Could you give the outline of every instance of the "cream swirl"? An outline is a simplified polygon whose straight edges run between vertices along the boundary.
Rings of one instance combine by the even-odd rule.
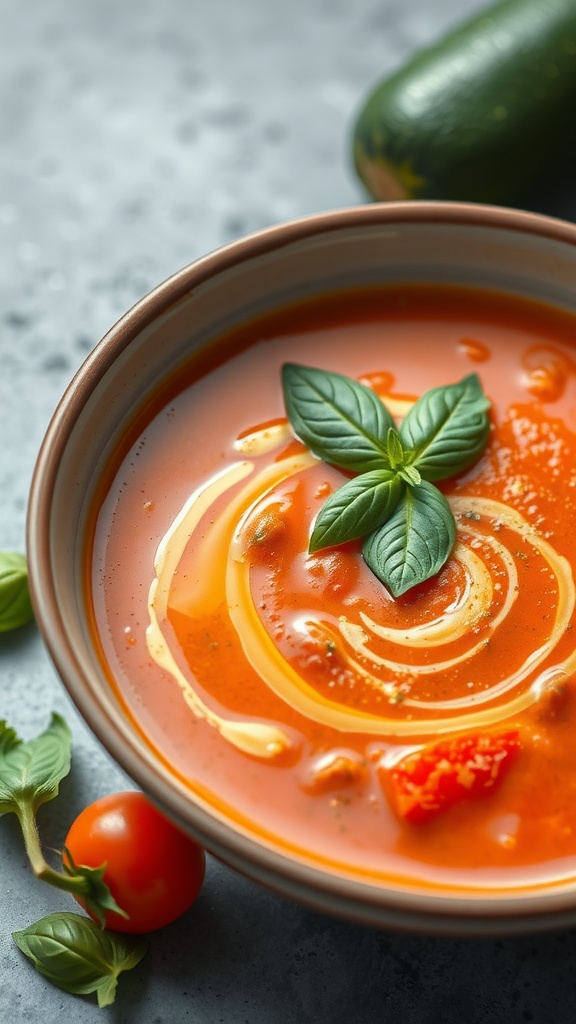
[[[535,701],[546,687],[571,675],[576,668],[576,651],[554,662],[554,650],[570,623],[576,601],[574,582],[569,562],[517,511],[502,503],[480,497],[453,497],[449,499],[458,524],[458,539],[452,557],[459,565],[465,583],[442,612],[424,623],[401,629],[380,623],[363,611],[356,622],[342,614],[337,627],[346,664],[364,683],[390,697],[397,693],[396,682],[407,677],[434,677],[474,658],[487,642],[483,636],[450,656],[430,657],[430,652],[447,647],[455,640],[474,635],[474,627],[491,615],[487,628],[493,636],[504,628],[520,591],[514,556],[498,535],[503,526],[538,555],[554,581],[557,595],[550,632],[520,664],[482,691],[444,699],[425,700],[409,691],[402,699],[406,714],[387,715],[345,706],[318,693],[287,660],[269,634],[255,604],[250,585],[250,561],[246,554],[245,525],[254,511],[271,498],[277,485],[315,465],[317,461],[307,452],[281,458],[258,471],[253,461],[237,462],[191,495],[159,544],[149,596],[148,648],[152,658],[177,682],[191,711],[217,730],[233,745],[257,757],[272,758],[291,744],[288,734],[276,724],[247,718],[240,720],[216,712],[200,695],[181,651],[175,651],[167,620],[173,577],[190,541],[203,521],[202,543],[197,547],[195,580],[186,598],[188,610],[212,602],[226,607],[246,659],[265,685],[301,716],[342,733],[359,733],[374,737],[417,737],[489,725],[518,713]],[[495,584],[480,552],[488,549],[501,564],[505,590],[493,615]],[[272,447],[269,431],[259,450],[257,435],[250,435],[249,453],[258,455]],[[425,662],[403,661],[401,651],[427,651]],[[330,637],[330,627],[313,619],[308,625]],[[384,656],[373,650],[373,642],[384,643],[390,648]],[[219,500],[218,509],[208,524],[205,516]],[[280,443],[285,437],[280,429],[272,439]],[[210,577],[210,588],[202,585]]]

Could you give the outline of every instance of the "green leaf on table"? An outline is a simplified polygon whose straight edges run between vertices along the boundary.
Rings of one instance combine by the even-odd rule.
[[[423,481],[420,485],[407,489],[403,500],[385,524],[368,536],[363,546],[363,557],[372,571],[389,589],[394,597],[399,597],[413,587],[436,575],[445,563],[452,549],[456,535],[454,518],[447,500],[437,488],[427,481]]]
[[[44,803],[54,798],[58,793],[60,781],[69,773],[71,739],[69,727],[60,715],[53,713],[48,727],[42,734],[28,742],[24,742],[17,737],[14,731],[4,723],[0,723],[0,814],[11,812],[16,813],[23,804],[29,805],[34,812]]]
[[[29,592],[27,562],[25,556],[17,552],[0,551],[0,632],[6,632],[22,627],[32,620],[34,616]]]
[[[13,940],[24,955],[28,957],[40,973],[57,987],[71,994],[82,995],[96,993],[99,1007],[104,1007],[112,1004],[115,998],[119,975],[124,971],[134,968],[142,959],[146,952],[147,946],[145,942],[132,940],[105,930],[91,920],[79,914],[62,912],[48,915],[25,929],[12,933]]]

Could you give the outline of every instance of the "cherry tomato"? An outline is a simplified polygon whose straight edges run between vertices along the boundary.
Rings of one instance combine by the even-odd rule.
[[[106,927],[121,932],[142,933],[163,927],[182,915],[192,904],[200,892],[205,877],[205,854],[201,847],[159,812],[142,793],[129,791],[113,794],[99,799],[84,809],[72,824],[65,841],[65,846],[76,864],[96,868],[106,864],[104,879],[119,907],[129,915],[128,920],[111,910],[106,913]]]
[[[424,823],[464,799],[482,797],[493,791],[501,782],[520,749],[518,730],[512,729],[502,732],[467,734],[446,739],[406,756],[392,769],[384,783],[388,782],[393,804],[400,817],[414,824]]]

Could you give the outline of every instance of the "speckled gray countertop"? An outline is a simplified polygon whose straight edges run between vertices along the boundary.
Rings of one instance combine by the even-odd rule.
[[[350,167],[349,134],[353,115],[368,88],[418,46],[432,40],[459,17],[481,6],[478,0],[237,0],[2,0],[0,15],[1,173],[0,548],[23,550],[26,501],[36,454],[53,409],[78,365],[118,316],[151,287],[194,258],[252,230],[301,215],[366,201]],[[0,823],[0,1017],[1,1021],[84,1024],[107,1019],[117,1024],[447,1024],[571,1021],[576,1016],[576,930],[516,939],[473,941],[388,934],[326,918],[260,889],[211,859],[202,896],[186,916],[153,937],[146,961],[121,979],[116,1005],[100,1011],[92,999],[67,996],[44,981],[16,951],[9,933],[56,909],[71,909],[66,897],[30,877],[16,821],[7,815]],[[39,812],[44,845],[58,849],[73,817],[90,800],[129,784],[84,726],[66,696],[34,627],[0,638],[0,712],[26,740],[44,729],[53,708],[66,716],[74,735],[73,769],[57,800]],[[576,218],[576,189],[550,201],[550,212]]]

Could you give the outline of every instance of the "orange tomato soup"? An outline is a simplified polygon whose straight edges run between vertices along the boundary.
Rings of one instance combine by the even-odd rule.
[[[273,847],[348,876],[432,886],[487,887],[544,883],[576,873],[576,722],[574,604],[576,565],[576,317],[499,293],[436,286],[399,286],[344,292],[305,302],[250,322],[191,357],[189,366],[148,402],[103,482],[94,519],[89,588],[94,627],[111,684],[133,722],[175,774],[237,824]],[[280,368],[287,361],[345,374],[373,388],[398,421],[424,391],[477,372],[490,402],[491,433],[484,455],[466,472],[437,484],[451,503],[458,539],[440,574],[395,601],[362,560],[360,540],[308,554],[308,542],[316,513],[347,475],[313,457],[290,431],[283,404]]]

